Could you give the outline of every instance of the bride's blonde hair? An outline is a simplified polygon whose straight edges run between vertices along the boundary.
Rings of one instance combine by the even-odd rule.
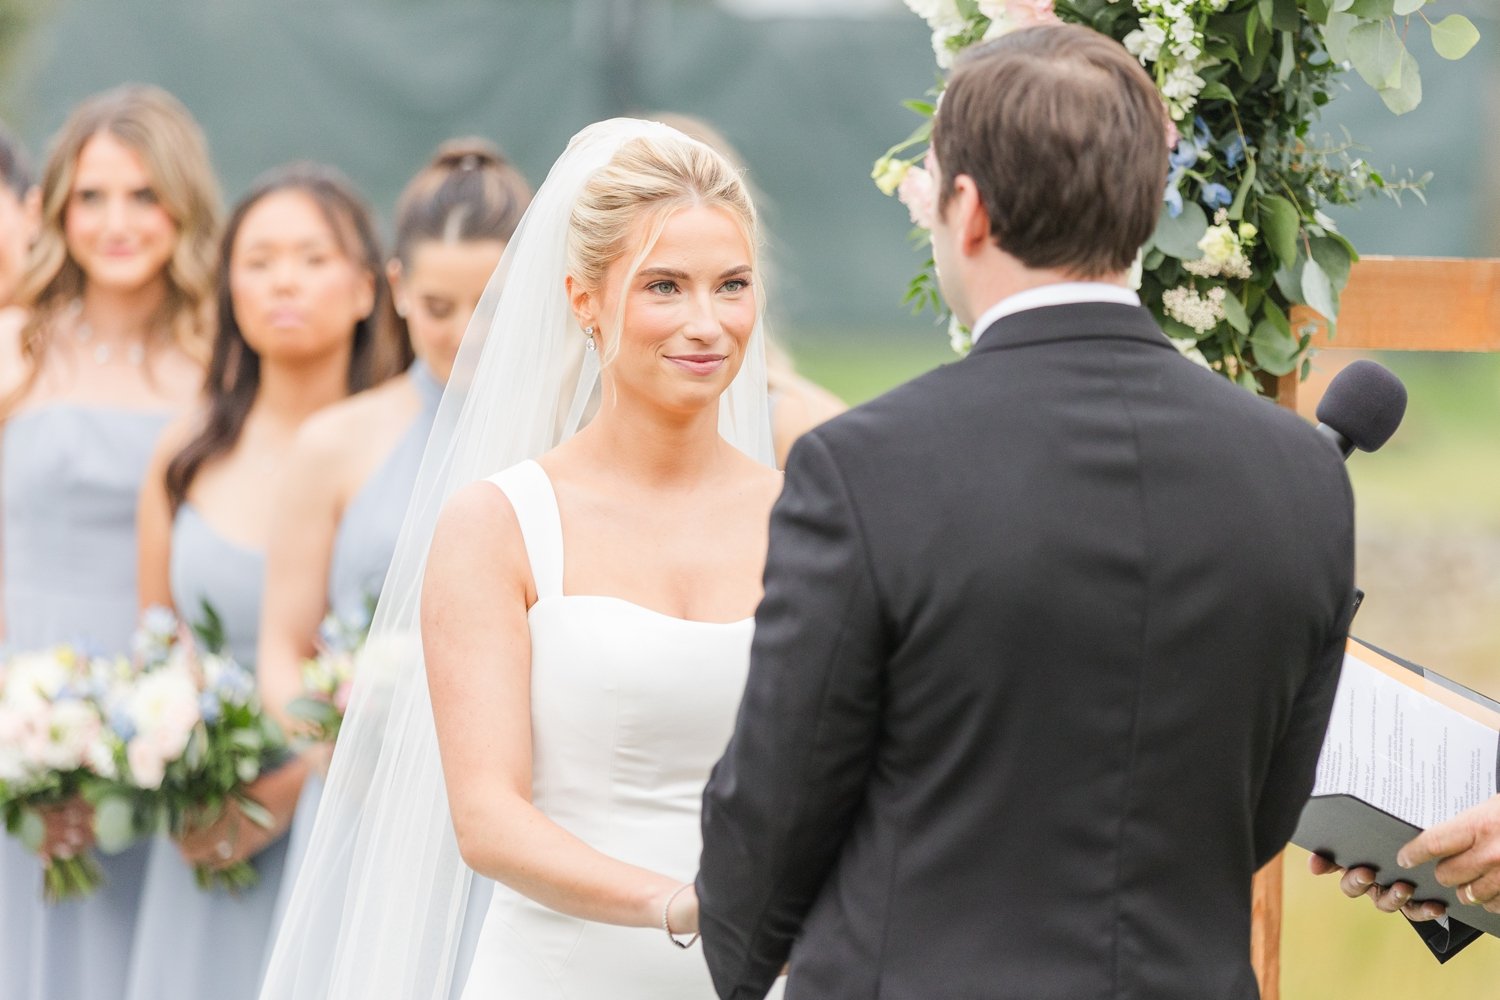
[[[638,137],[623,144],[611,160],[588,181],[572,209],[567,242],[567,262],[570,275],[585,288],[595,292],[603,288],[609,267],[636,250],[624,283],[628,286],[674,212],[691,206],[723,209],[740,228],[755,265],[758,246],[758,222],[749,190],[740,173],[726,158],[701,142],[682,136]],[[644,238],[637,248],[629,244],[642,219],[649,219]],[[759,280],[752,283],[759,313],[764,311],[764,290]],[[607,344],[603,361],[606,365],[618,349],[618,336]],[[623,297],[613,324],[617,331],[623,323]]]

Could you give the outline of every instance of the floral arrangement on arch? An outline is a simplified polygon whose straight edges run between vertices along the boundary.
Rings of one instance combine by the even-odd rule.
[[[1160,218],[1137,263],[1142,299],[1182,353],[1252,390],[1266,390],[1265,378],[1307,371],[1312,328],[1292,326],[1292,306],[1307,305],[1335,328],[1341,294],[1358,254],[1323,210],[1382,193],[1398,201],[1405,191],[1420,197],[1429,175],[1388,179],[1357,156],[1353,141],[1314,135],[1314,124],[1351,66],[1397,115],[1421,102],[1421,73],[1407,43],[1413,22],[1426,24],[1432,48],[1445,59],[1461,59],[1480,38],[1475,26],[1460,13],[1430,20],[1423,0],[905,0],[929,24],[938,65],[945,70],[960,50],[1016,29],[1057,21],[1083,24],[1121,41],[1151,75],[1169,112],[1169,171]],[[928,246],[935,196],[932,178],[920,163],[926,155],[940,82],[928,101],[905,102],[926,120],[877,161],[871,176],[884,193],[898,195],[912,215],[914,243]],[[967,351],[970,334],[945,312],[930,258],[907,290],[906,303],[947,318],[955,351]]]

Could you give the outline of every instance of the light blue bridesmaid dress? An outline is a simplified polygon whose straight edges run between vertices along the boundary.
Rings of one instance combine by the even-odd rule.
[[[152,841],[129,975],[127,1000],[256,1000],[287,850],[287,839],[284,835],[252,859],[261,879],[255,887],[237,895],[222,889],[206,891],[197,887],[192,870],[173,841],[162,835]],[[172,600],[182,618],[199,622],[205,599],[222,619],[229,652],[244,666],[254,665],[264,571],[264,554],[224,538],[191,504],[183,503],[173,522],[170,569]]]
[[[336,534],[329,571],[329,608],[343,620],[363,620],[385,579],[444,388],[425,363],[418,361],[408,370],[411,379],[421,397],[421,408],[391,453],[351,499],[345,509]],[[323,788],[322,776],[314,774],[305,783],[289,833],[290,844],[278,915],[286,905],[307,847]],[[492,883],[476,876],[471,889],[471,911],[481,916],[487,909]],[[465,923],[475,929],[472,937],[477,936],[478,919]],[[463,986],[461,975],[455,989]]]
[[[39,649],[60,642],[80,643],[99,653],[126,653],[137,618],[136,575],[136,510],[139,491],[154,444],[172,413],[55,402],[19,414],[6,422],[0,450],[0,494],[6,645],[12,651]],[[118,1000],[123,994],[147,851],[145,842],[113,856],[100,856],[106,883],[90,898],[48,906],[42,903],[40,863],[11,837],[0,842],[0,1000]]]

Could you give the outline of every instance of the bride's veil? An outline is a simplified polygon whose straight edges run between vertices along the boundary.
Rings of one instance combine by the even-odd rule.
[[[419,595],[430,538],[442,505],[456,489],[551,449],[576,430],[599,378],[598,353],[588,352],[565,293],[566,242],[571,210],[587,181],[629,140],[647,136],[692,141],[662,124],[617,118],[592,125],[575,136],[538,191],[477,307],[443,396],[375,616],[306,854],[274,945],[261,995],[266,1000],[413,998],[448,1000],[460,948],[472,875],[458,853],[442,776],[419,635]],[[766,465],[773,464],[762,331],[757,323],[742,369],[721,402],[720,433]]]

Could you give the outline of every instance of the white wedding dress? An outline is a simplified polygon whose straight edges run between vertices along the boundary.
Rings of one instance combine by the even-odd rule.
[[[538,597],[530,611],[533,766],[533,803],[547,816],[601,853],[687,883],[694,878],[699,860],[701,795],[710,771],[729,740],[747,674],[753,619],[721,624],[675,618],[614,597],[563,594],[563,541],[556,499],[546,473],[532,460],[489,478],[511,502],[521,527]],[[673,948],[661,929],[631,928],[591,922],[558,913],[498,884],[485,918],[463,996],[464,1000],[712,1000],[714,993],[701,950]]]

